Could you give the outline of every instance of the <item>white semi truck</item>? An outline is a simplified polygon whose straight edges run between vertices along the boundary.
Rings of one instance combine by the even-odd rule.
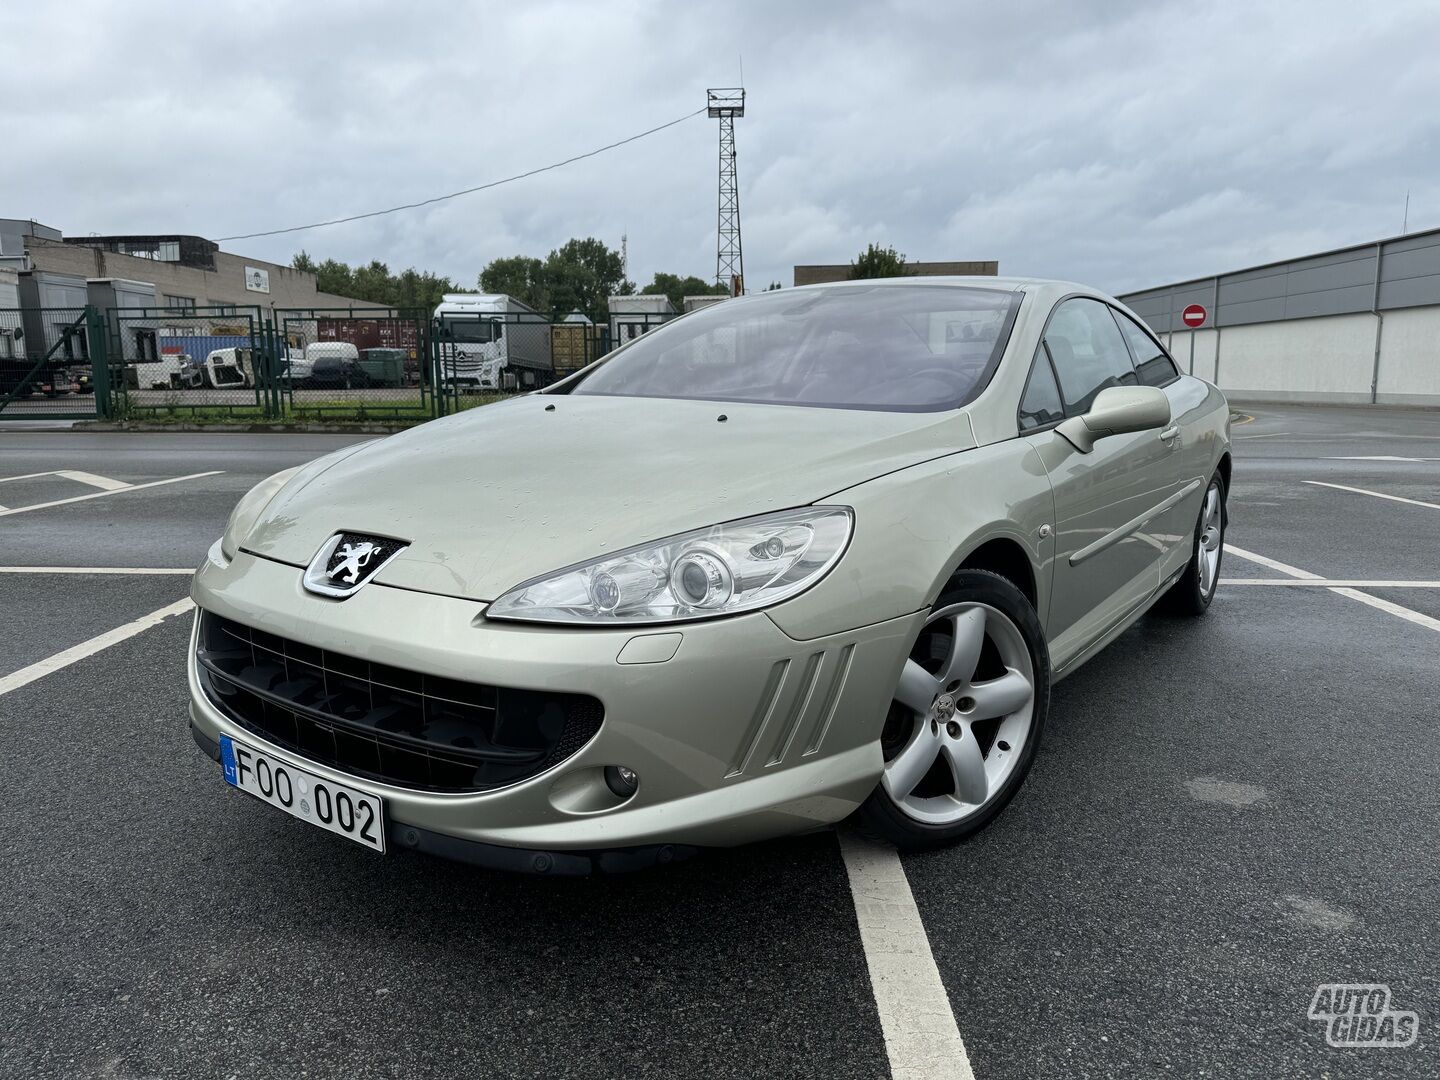
[[[456,294],[445,294],[434,315],[439,327],[440,376],[463,393],[487,390],[531,390],[547,385],[555,376],[549,319],[525,304],[505,294]]]

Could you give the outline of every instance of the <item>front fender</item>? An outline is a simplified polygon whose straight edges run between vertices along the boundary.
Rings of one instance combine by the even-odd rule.
[[[982,543],[1000,536],[1014,540],[1027,552],[1035,572],[1038,611],[1043,625],[1049,604],[1053,539],[1040,537],[1041,526],[1054,523],[1054,503],[1048,477],[1037,454],[1025,439],[1012,439],[918,464],[839,492],[820,501],[854,507],[856,528],[849,548],[837,568],[815,588],[769,611],[770,618],[791,638],[808,640],[928,609],[965,557]]]

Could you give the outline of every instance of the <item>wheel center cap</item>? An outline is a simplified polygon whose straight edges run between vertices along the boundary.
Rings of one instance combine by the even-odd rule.
[[[956,703],[954,699],[949,693],[939,695],[934,706],[937,719],[944,721],[949,719],[954,714],[956,707]]]

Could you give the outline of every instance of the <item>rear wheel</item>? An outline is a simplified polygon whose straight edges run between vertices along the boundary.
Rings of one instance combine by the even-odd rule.
[[[869,832],[907,851],[947,845],[969,836],[993,819],[1019,788],[1034,759],[1048,707],[1049,676],[1048,651],[1039,621],[1027,598],[1007,579],[986,571],[960,571],[932,610],[903,668],[881,737],[885,765],[880,784],[859,810],[861,823]]]

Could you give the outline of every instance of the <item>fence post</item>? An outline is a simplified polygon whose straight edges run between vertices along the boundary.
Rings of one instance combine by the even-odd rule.
[[[446,415],[448,411],[445,380],[442,376],[442,365],[440,357],[440,348],[441,330],[439,321],[431,319],[430,323],[426,355],[433,392],[435,413],[437,417]]]
[[[110,390],[110,369],[108,355],[109,338],[106,320],[95,307],[87,305],[85,309],[86,336],[91,362],[91,375],[96,415],[98,419],[110,419],[112,415],[112,402]]]

